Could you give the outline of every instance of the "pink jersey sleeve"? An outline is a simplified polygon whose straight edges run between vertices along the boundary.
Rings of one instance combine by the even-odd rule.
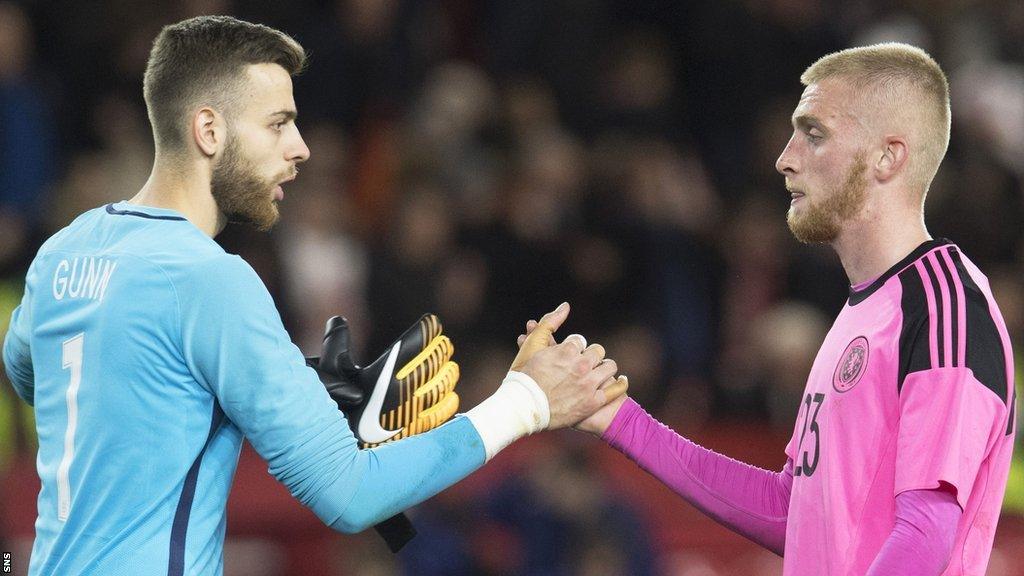
[[[791,460],[781,472],[768,471],[745,464],[704,448],[682,437],[647,413],[633,399],[627,399],[603,436],[606,441],[664,483],[691,504],[723,525],[780,555],[784,551],[787,518],[793,479]]]
[[[962,512],[954,494],[945,489],[931,490],[912,490],[901,493],[895,500],[895,526],[868,571],[867,576],[936,576],[942,573],[949,562]]]
[[[1004,433],[1007,409],[1004,401],[976,379],[969,368],[945,366],[907,374],[900,395],[900,414],[897,445],[897,462],[895,484],[895,494],[910,490],[938,488],[942,481],[955,488],[958,503],[965,510],[983,461],[989,452],[988,447]]]

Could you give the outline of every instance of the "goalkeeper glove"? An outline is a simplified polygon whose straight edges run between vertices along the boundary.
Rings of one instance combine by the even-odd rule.
[[[454,348],[450,340],[442,334],[442,325],[436,316],[428,313],[408,329],[376,360],[364,368],[355,365],[350,355],[348,326],[346,319],[336,316],[327,322],[320,358],[307,358],[307,364],[315,368],[332,398],[346,415],[350,426],[363,449],[430,430],[446,422],[458,409],[459,399],[454,389],[460,375],[458,365],[451,360]]]

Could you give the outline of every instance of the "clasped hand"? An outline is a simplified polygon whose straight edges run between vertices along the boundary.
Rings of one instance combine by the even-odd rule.
[[[620,405],[628,388],[628,378],[623,375],[617,376],[618,367],[615,361],[605,357],[605,348],[599,344],[587,344],[582,336],[575,334],[558,343],[553,335],[569,316],[569,303],[564,303],[537,322],[532,320],[527,325],[527,333],[518,338],[520,349],[510,369],[525,373],[534,379],[547,396],[550,410],[549,430],[573,426],[599,435],[607,426],[607,422],[598,430],[601,422],[591,422],[594,416],[611,403]]]

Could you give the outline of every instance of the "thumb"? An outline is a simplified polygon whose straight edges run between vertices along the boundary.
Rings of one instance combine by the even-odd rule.
[[[330,374],[338,375],[355,369],[349,354],[349,328],[345,317],[335,316],[328,320],[325,329],[325,334],[322,344],[320,364],[320,369]]]
[[[564,322],[568,316],[570,305],[564,301],[558,308],[542,317],[538,325],[524,340],[511,366],[511,370],[520,370],[536,352],[550,345],[553,338],[553,334]]]

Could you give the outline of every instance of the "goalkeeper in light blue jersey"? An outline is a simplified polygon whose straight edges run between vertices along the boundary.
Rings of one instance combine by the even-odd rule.
[[[295,41],[279,31],[225,17],[199,17],[164,28],[155,41],[145,75],[145,96],[157,146],[152,176],[135,198],[87,211],[45,243],[29,268],[23,302],[14,312],[3,348],[4,366],[19,396],[35,408],[39,440],[38,469],[41,485],[30,574],[115,576],[221,574],[227,498],[244,437],[269,464],[270,472],[325,523],[342,532],[357,532],[429,497],[467,475],[516,438],[544,429],[574,425],[623,392],[626,384],[601,347],[572,336],[554,346],[550,334],[569,314],[565,304],[545,318],[545,332],[523,345],[515,366],[491,398],[432,431],[363,451],[334,400],[288,336],[267,290],[248,263],[223,251],[212,239],[228,221],[246,222],[267,230],[277,219],[282,186],[310,154],[296,128],[291,76],[302,68],[306,55]],[[399,430],[384,430],[380,396],[372,396],[362,419],[378,441]],[[392,382],[397,344],[381,369],[381,382]]]

